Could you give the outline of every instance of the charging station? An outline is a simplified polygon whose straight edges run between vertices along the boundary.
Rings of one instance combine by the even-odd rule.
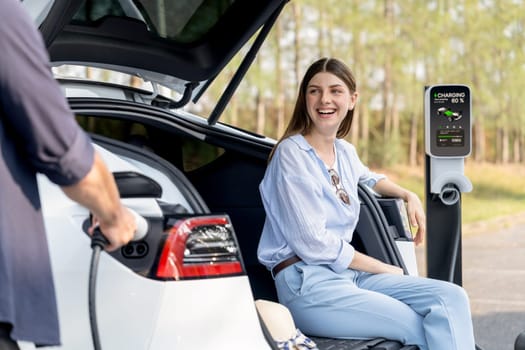
[[[462,286],[461,225],[461,193],[472,191],[472,183],[464,174],[464,159],[471,154],[472,134],[471,101],[470,89],[464,85],[436,85],[425,87],[424,98],[425,139],[425,180],[427,223],[426,254],[428,277],[453,282]]]

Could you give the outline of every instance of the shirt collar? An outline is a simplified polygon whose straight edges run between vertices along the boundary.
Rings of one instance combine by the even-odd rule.
[[[312,150],[313,148],[307,141],[303,135],[301,134],[298,134],[290,136],[290,139],[296,143],[302,150],[307,151]],[[340,139],[336,138],[335,141],[335,145],[337,152],[339,149],[339,145],[341,141]]]
[[[290,136],[290,139],[298,145],[299,147],[300,148],[305,151],[308,151],[313,149],[312,147],[307,141],[304,137],[304,136],[300,134],[298,134]]]

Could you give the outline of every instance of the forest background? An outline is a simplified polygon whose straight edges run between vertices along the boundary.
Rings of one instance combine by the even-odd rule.
[[[321,57],[337,57],[346,62],[353,71],[357,79],[360,96],[351,133],[348,138],[360,149],[363,161],[376,166],[389,166],[400,163],[415,166],[423,162],[423,90],[426,85],[450,83],[466,84],[471,88],[474,121],[472,159],[477,162],[508,163],[525,163],[525,106],[522,95],[525,90],[525,10],[522,0],[432,0],[375,0],[361,1],[339,0],[293,0],[285,8],[248,73],[221,120],[277,139],[282,133],[293,108],[299,82],[308,64]],[[219,95],[245,52],[242,52],[216,81],[208,95]]]
[[[364,163],[385,173],[424,198],[423,92],[426,85],[451,83],[468,85],[471,89],[473,117],[472,154],[466,161],[466,173],[475,186],[473,192],[464,195],[463,214],[465,224],[507,215],[525,213],[525,106],[523,95],[525,91],[525,5],[523,0],[372,0],[362,1],[340,0],[293,0],[285,8],[258,55],[253,65],[220,120],[269,137],[280,138],[292,112],[300,80],[309,64],[321,57],[336,57],[347,63],[356,77],[360,95],[351,131],[347,139],[355,145]],[[214,101],[231,78],[245,51],[234,59],[208,92],[207,99]],[[207,116],[208,110],[201,110]]]
[[[522,96],[525,90],[525,0],[324,0],[292,0],[285,7],[247,74],[221,117],[221,122],[277,139],[283,132],[292,112],[300,80],[309,64],[321,57],[336,57],[346,62],[356,76],[359,96],[351,131],[347,139],[355,145],[363,162],[375,170],[383,172],[424,198],[423,92],[425,86],[439,84],[465,84],[471,88],[473,125],[472,154],[466,160],[466,173],[474,185],[474,192],[464,195],[463,218],[468,223],[517,213],[525,216],[525,107]],[[197,104],[185,108],[207,117],[248,50],[247,44],[215,80]],[[96,73],[87,67],[80,75],[90,78]],[[132,76],[129,83],[136,86],[142,83]],[[115,76],[102,73],[106,80],[116,81]]]

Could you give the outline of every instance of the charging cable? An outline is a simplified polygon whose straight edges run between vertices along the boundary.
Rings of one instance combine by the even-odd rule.
[[[456,267],[459,251],[461,231],[460,229],[461,221],[460,216],[461,218],[461,207],[459,203],[456,203],[456,210],[457,208],[455,227],[456,225],[455,232],[453,243],[451,249],[451,261],[449,273],[448,281],[453,283],[455,274]]]
[[[92,254],[91,259],[89,277],[88,295],[90,324],[93,344],[95,350],[100,350],[101,348],[97,322],[96,307],[96,285],[98,268],[100,253],[106,246],[109,242],[103,235],[99,228],[95,228],[91,241]]]
[[[453,283],[459,250],[460,235],[461,215],[461,205],[459,201],[461,197],[461,193],[457,187],[457,186],[451,183],[447,183],[449,184],[444,185],[441,191],[437,196],[442,203],[447,206],[456,206],[457,211],[455,215],[456,219],[454,223],[455,229],[455,233],[454,235],[450,253],[450,266],[448,274],[448,281]]]
[[[97,226],[94,231],[91,240],[91,244],[92,252],[89,275],[88,292],[89,315],[93,345],[95,350],[101,350],[96,311],[96,286],[99,261],[101,251],[110,243]],[[137,228],[132,241],[142,240],[146,235],[148,231],[148,224],[145,218],[141,216],[134,211],[129,209],[134,216]]]

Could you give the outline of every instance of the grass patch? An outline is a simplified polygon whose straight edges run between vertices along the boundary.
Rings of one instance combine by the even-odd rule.
[[[462,194],[462,218],[464,224],[490,220],[500,217],[514,215],[520,213],[525,213],[525,165],[514,165],[479,164],[467,160],[465,167],[466,176],[473,182],[473,192]],[[425,189],[424,182],[424,167],[415,168],[404,166],[377,171],[387,175],[391,180],[416,193],[424,200]]]

